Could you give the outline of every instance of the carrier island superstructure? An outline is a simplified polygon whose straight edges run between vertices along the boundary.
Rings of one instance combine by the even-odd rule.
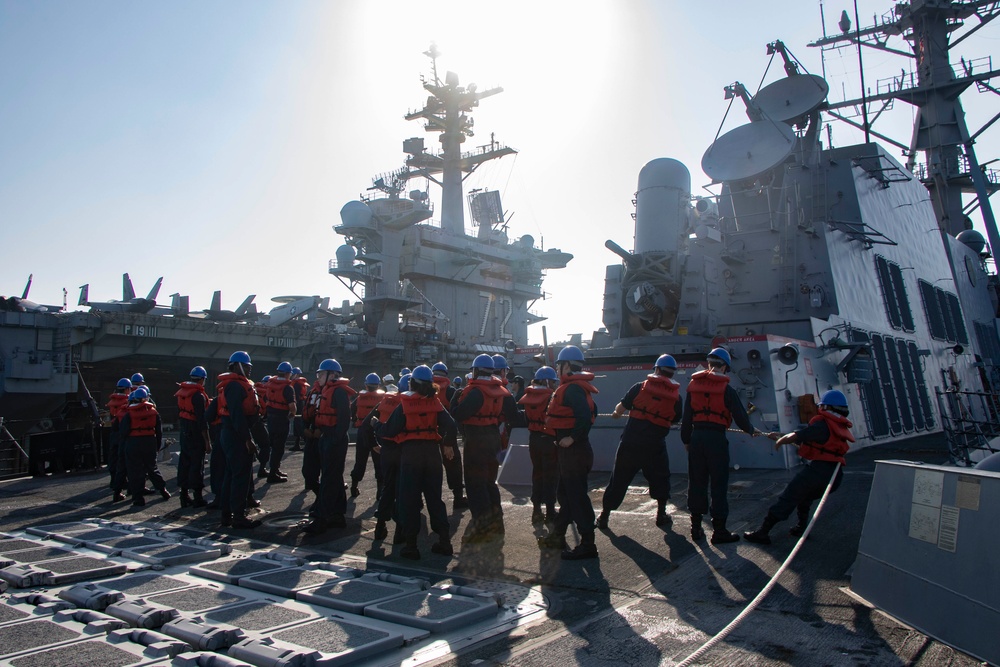
[[[859,446],[943,430],[958,458],[982,456],[996,432],[999,411],[993,394],[1000,386],[1000,345],[997,333],[997,276],[986,271],[990,251],[966,214],[978,206],[994,253],[1000,246],[988,195],[997,189],[997,173],[978,164],[958,93],[997,74],[988,57],[956,73],[948,60],[949,38],[971,15],[984,24],[997,14],[995,2],[916,2],[899,4],[874,27],[852,30],[843,17],[839,35],[818,40],[814,46],[869,40],[883,48],[888,36],[901,36],[913,51],[914,67],[870,99],[827,102],[828,84],[822,77],[806,73],[781,41],[767,45],[770,55],[784,59],[785,76],[753,94],[737,82],[724,88],[733,110],[743,107],[750,122],[720,136],[705,152],[701,166],[720,193],[715,197],[691,197],[691,174],[681,162],[667,158],[650,161],[638,174],[633,251],[626,251],[613,239],[606,244],[622,261],[607,267],[602,330],[595,336],[587,355],[613,400],[645,373],[659,353],[673,353],[687,373],[703,367],[706,350],[721,344],[733,354],[731,382],[751,408],[751,418],[759,429],[789,432],[815,413],[814,397],[833,387],[847,394]],[[841,147],[822,146],[823,117],[842,118],[845,108],[871,105],[873,112],[894,99],[910,103],[917,109],[910,145],[895,142],[852,119],[846,119],[905,150],[909,159],[903,165],[877,142]],[[795,466],[794,451],[775,449],[733,433],[733,463],[753,467]],[[672,443],[671,459],[685,457],[679,443]]]
[[[342,207],[340,224],[334,230],[346,238],[328,269],[360,298],[354,320],[370,337],[370,343],[360,353],[375,366],[387,362],[402,365],[441,359],[460,370],[468,367],[473,357],[481,353],[509,353],[527,341],[527,325],[544,320],[529,309],[543,294],[541,285],[545,270],[564,268],[573,256],[555,249],[539,250],[529,234],[510,241],[499,191],[485,190],[469,192],[467,200],[476,234],[465,233],[463,180],[482,164],[516,152],[493,139],[469,152],[461,151],[466,139],[473,136],[471,112],[481,100],[503,91],[499,88],[479,90],[475,84],[461,86],[457,75],[449,71],[441,81],[436,68],[436,49],[426,52],[434,64],[432,76],[423,83],[429,95],[423,108],[406,114],[407,120],[423,120],[426,132],[439,135],[441,152],[429,152],[421,137],[404,140],[405,164],[398,170],[376,177],[367,195]],[[412,180],[440,185],[440,224],[426,224],[434,214],[429,191],[410,187]]]

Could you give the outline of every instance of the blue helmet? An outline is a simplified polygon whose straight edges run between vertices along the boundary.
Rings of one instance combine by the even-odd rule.
[[[461,376],[457,376],[452,380],[452,384],[456,386],[457,387],[461,387],[463,383],[463,379]]]
[[[378,375],[374,373],[371,373],[366,376],[365,381],[365,385],[376,385],[380,384],[380,379]]]
[[[400,370],[400,376],[401,376],[413,373],[411,369],[407,367],[405,367]]]
[[[503,355],[497,354],[492,357],[495,370],[504,370],[509,369],[506,358]]]
[[[251,359],[248,353],[244,351],[238,351],[233,353],[229,359],[229,364],[233,364],[238,363],[245,365],[252,365]]]
[[[414,380],[424,382],[433,382],[433,371],[427,365],[421,365],[412,370],[411,380]]]
[[[197,366],[192,368],[190,372],[190,377],[195,378],[199,378],[204,379],[208,377],[207,372],[205,368],[201,366]]]
[[[289,361],[282,361],[277,367],[277,373],[289,373],[293,372],[293,368]]]
[[[272,377],[271,375],[265,375],[261,380],[262,385],[264,383],[265,383],[269,382]]]
[[[137,385],[142,384],[145,382],[142,374],[137,372],[131,376],[130,380],[132,385]]]
[[[848,403],[846,397],[840,390],[829,390],[823,394],[819,401],[820,405],[827,405],[833,407],[837,407],[848,408]]]
[[[398,383],[398,388],[400,392],[405,392],[409,391],[409,385],[411,377],[410,373],[401,377]]]
[[[709,359],[713,357],[717,358],[724,362],[727,366],[731,366],[731,357],[729,353],[724,348],[718,347],[713,349],[709,352],[707,356]]]
[[[557,357],[557,361],[561,362],[565,361],[568,362],[584,362],[584,355],[582,351],[579,347],[572,345],[567,345],[559,353]]]
[[[297,375],[302,375],[303,373],[302,369],[301,368],[296,366],[292,368],[292,374]]]
[[[659,368],[676,369],[677,365],[675,359],[671,355],[667,354],[663,354],[656,360],[654,368]]]
[[[131,388],[131,381],[127,378],[121,378],[116,385],[117,388]]]
[[[444,363],[440,361],[436,363],[431,367],[432,372],[436,374],[441,373],[439,374],[448,375],[448,367]]]
[[[554,368],[547,366],[543,366],[537,370],[534,375],[534,380],[538,381],[545,380],[557,380],[558,378]]]
[[[137,387],[132,393],[131,398],[134,400],[143,400],[148,399],[149,395],[148,390],[144,387]]]
[[[472,365],[472,369],[483,369],[494,370],[494,358],[486,354],[481,354],[474,358]]]
[[[324,359],[320,364],[317,371],[342,372],[342,367],[340,363],[334,359]]]

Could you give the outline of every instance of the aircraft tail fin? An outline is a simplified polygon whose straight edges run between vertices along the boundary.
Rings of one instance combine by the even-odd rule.
[[[238,310],[234,311],[237,316],[242,317],[247,315],[254,300],[256,295],[252,294],[247,297],[237,309]]]
[[[29,278],[28,279],[21,298],[27,300],[29,292],[31,284],[32,284],[33,274],[29,274]]]
[[[86,284],[80,287],[80,294],[78,302],[79,306],[89,306],[89,284]]]
[[[123,302],[131,302],[136,296],[130,277],[128,273],[123,273]]]
[[[178,293],[171,295],[172,300],[171,304],[171,308],[175,316],[185,316],[189,314],[189,296],[182,296]]]
[[[210,311],[214,313],[221,311],[221,291],[218,290],[213,293],[212,301],[211,302]]]
[[[155,300],[162,285],[163,277],[160,277],[156,282],[147,296],[147,300],[156,302]]]

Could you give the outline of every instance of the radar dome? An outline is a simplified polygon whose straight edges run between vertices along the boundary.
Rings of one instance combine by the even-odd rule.
[[[341,245],[336,251],[336,260],[339,268],[349,268],[353,265],[356,255],[356,251],[352,246],[346,245]]]
[[[527,234],[520,237],[520,245],[525,248],[533,248],[534,244],[534,239],[531,235],[527,235]]]
[[[369,226],[373,215],[371,210],[365,202],[357,201],[351,201],[344,205],[340,213],[343,226],[351,227],[362,227]]]
[[[981,254],[985,247],[986,242],[982,234],[975,230],[969,229],[961,232],[956,236],[957,240],[968,247],[977,254]]]
[[[681,230],[687,226],[686,212],[690,204],[691,177],[687,168],[679,161],[668,158],[658,158],[647,163],[639,173],[636,201],[635,236],[635,254],[653,251],[666,252],[676,251]]]

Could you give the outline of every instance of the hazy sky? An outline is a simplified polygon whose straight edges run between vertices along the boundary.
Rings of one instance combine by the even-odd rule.
[[[435,150],[438,142],[402,116],[424,105],[420,76],[431,72],[425,52],[433,40],[441,52],[438,71],[456,71],[463,82],[506,90],[480,103],[468,149],[489,142],[491,132],[520,153],[485,165],[466,183],[501,190],[512,239],[528,233],[540,244],[576,255],[567,269],[550,271],[544,285],[548,298],[535,304],[553,341],[600,327],[605,266],[619,260],[602,246],[607,238],[633,248],[632,201],[640,168],[651,159],[672,156],[689,166],[696,195],[709,183],[699,163],[727,114],[722,87],[738,79],[754,92],[769,65],[764,45],[780,38],[811,73],[822,73],[820,52],[805,45],[821,36],[820,3],[807,0],[686,2],[633,0],[407,2],[346,0],[113,2],[0,0],[0,225],[5,253],[0,270],[0,294],[20,294],[29,272],[35,275],[31,299],[60,304],[65,286],[73,309],[81,284],[89,283],[92,300],[121,298],[121,274],[128,271],[141,295],[162,275],[161,304],[175,291],[190,296],[192,310],[208,307],[213,290],[223,289],[223,307],[233,308],[251,292],[265,312],[273,295],[320,294],[336,303],[353,297],[326,269],[342,239],[332,231],[342,206],[366,190],[373,176],[402,166],[402,139],[422,135]],[[834,101],[859,96],[857,52],[852,48],[827,53],[826,70]],[[865,52],[867,87],[912,65],[908,60],[871,50]],[[963,98],[972,132],[996,113],[997,97],[972,91]],[[980,59],[998,51],[1000,20],[952,53]],[[913,110],[900,102],[875,127],[908,144]],[[982,163],[1000,156],[1000,128],[981,136],[977,148]],[[827,0],[824,10],[829,34],[852,2]],[[861,0],[862,25],[892,8],[893,2]],[[833,126],[834,145],[858,143],[862,135],[842,123]],[[727,117],[723,132],[748,121],[738,101]],[[767,72],[767,82],[783,75],[778,59]],[[541,341],[541,323],[528,329],[531,341]]]

